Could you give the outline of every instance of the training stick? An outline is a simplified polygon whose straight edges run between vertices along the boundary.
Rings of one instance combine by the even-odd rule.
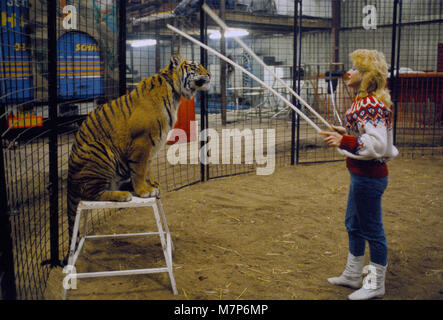
[[[330,130],[334,131],[329,123],[308,104],[289,86],[281,79],[254,53],[241,39],[236,36],[233,36],[236,42],[244,49],[258,62],[278,81],[293,95],[300,101],[302,105],[306,107],[309,110],[323,122]],[[221,27],[226,31],[230,30],[229,28],[220,17],[218,17],[206,4],[202,4],[202,9]]]
[[[330,94],[332,102],[334,115],[335,115],[339,122],[341,126],[343,125],[340,117],[336,108],[335,103],[335,94],[333,90],[332,81],[333,80],[329,81],[329,85],[331,94]]]
[[[238,69],[245,73],[263,86],[269,90],[275,95],[282,100],[307,122],[318,132],[322,131],[316,124],[290,102],[280,94],[271,87],[266,84],[260,79],[236,63],[225,56],[219,53],[219,52],[204,44],[187,34],[176,28],[168,24],[167,25],[168,28],[173,31],[184,37],[194,43],[207,50],[233,66]]]

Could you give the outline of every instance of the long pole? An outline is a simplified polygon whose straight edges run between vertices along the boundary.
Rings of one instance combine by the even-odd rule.
[[[234,40],[244,49],[260,64],[283,86],[294,96],[300,101],[303,106],[304,106],[309,110],[319,119],[332,131],[334,131],[329,123],[298,95],[295,91],[280,78],[276,75],[274,71],[270,68],[238,37],[234,36]],[[225,24],[223,20],[218,17],[206,4],[203,4],[202,8],[216,23],[226,31],[230,28]]]
[[[48,38],[47,42],[48,48],[48,102],[50,130],[49,141],[49,179],[50,183],[49,187],[50,193],[50,249],[51,255],[50,260],[51,266],[55,266],[59,265],[59,210],[58,151],[58,114],[57,110],[58,106],[57,87],[57,64],[53,62],[57,61],[57,21],[56,14],[57,10],[55,1],[48,1],[47,6],[47,20]]]
[[[298,45],[297,48],[297,53],[293,53],[297,55],[297,60],[296,64],[297,68],[297,92],[300,93],[301,91],[301,51],[302,43],[301,39],[302,35],[302,23],[303,19],[302,14],[303,8],[303,4],[302,0],[294,0],[295,10],[295,19],[298,19],[297,36]],[[296,134],[297,140],[295,158],[296,163],[299,164],[300,154],[300,117],[296,117]],[[297,106],[300,110],[300,103],[298,103]]]
[[[119,66],[118,70],[119,74],[119,84],[118,82],[119,90],[119,95],[123,95],[126,94],[127,87],[126,78],[126,0],[119,0],[119,6],[118,10],[119,14],[118,21],[118,52]]]
[[[339,46],[340,40],[339,42],[340,28],[340,14],[341,0],[333,0],[332,3],[332,49],[333,63],[338,63],[339,61]],[[333,65],[333,70],[337,70],[337,65]]]
[[[201,134],[206,136],[200,137],[200,159],[207,159],[208,155],[208,148],[207,144],[208,140],[208,136],[205,129],[207,128],[208,124],[207,112],[208,100],[208,95],[206,91],[200,91],[200,112]],[[207,43],[207,17],[204,11],[200,7],[200,39],[203,43]],[[203,182],[209,179],[209,166],[202,161],[200,169],[201,169],[201,181]],[[205,67],[207,67],[207,51],[200,47],[200,58],[201,64]]]
[[[227,121],[227,104],[226,89],[227,85],[226,72],[226,63],[222,60],[220,63],[220,91],[221,113],[221,119],[222,125],[226,125]],[[225,36],[223,30],[221,30],[220,47],[220,53],[226,56],[226,41]],[[225,1],[220,1],[220,15],[224,20],[225,12]],[[206,4],[203,5],[206,6]]]
[[[399,76],[400,54],[401,27],[402,19],[402,1],[398,0],[396,3],[397,7],[395,10],[396,11],[398,10],[399,19],[398,17],[398,36],[396,48],[397,52],[396,70],[394,80],[396,88],[395,93],[394,91],[393,108],[394,113],[393,124],[394,128],[393,129],[393,143],[396,144],[397,140],[397,131],[398,101],[399,93],[398,88],[400,79]],[[393,62],[390,63],[393,64]]]
[[[294,11],[293,34],[293,70],[292,74],[293,78],[292,79],[293,87],[295,90],[298,83],[297,79],[298,69],[297,51],[298,33],[298,24],[297,26],[298,18],[297,20],[298,12],[298,1],[296,0],[294,3]],[[297,119],[296,115],[293,110],[291,113],[291,165],[295,165],[295,158],[296,152],[295,154],[296,138],[296,123]],[[297,100],[293,95],[292,98],[292,102],[295,106]],[[298,89],[298,93],[300,92]]]
[[[287,106],[291,107],[294,111],[298,113],[300,117],[301,117],[318,132],[322,131],[316,124],[284,97],[271,87],[266,84],[260,79],[236,63],[225,56],[224,56],[217,51],[195,39],[187,34],[168,24],[167,23],[167,27],[171,30],[186,38],[192,42],[196,44],[210,52],[243,72],[269,90],[280,99],[284,101]],[[327,126],[330,127],[330,125]]]
[[[6,173],[4,154],[3,147],[0,147],[0,224],[0,300],[15,300],[17,296],[14,267],[14,258],[13,251],[12,232],[9,206],[7,196]],[[4,132],[4,128],[6,121],[0,121],[0,134]],[[3,104],[0,104],[0,111],[4,113],[5,109]],[[4,141],[0,139],[0,143]]]

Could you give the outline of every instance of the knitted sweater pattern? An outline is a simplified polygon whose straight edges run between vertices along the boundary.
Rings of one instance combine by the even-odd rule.
[[[346,113],[346,128],[347,134],[343,135],[338,151],[347,157],[347,166],[349,170],[355,174],[372,177],[384,177],[388,175],[386,162],[399,154],[393,143],[391,112],[382,102],[372,95],[368,95],[366,98],[360,98],[356,97],[351,107]]]

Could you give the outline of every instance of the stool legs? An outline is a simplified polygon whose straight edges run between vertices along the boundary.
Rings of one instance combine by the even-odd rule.
[[[175,295],[178,294],[176,287],[175,280],[173,275],[172,264],[172,254],[171,245],[172,243],[162,207],[161,206],[161,201],[158,199],[155,206],[153,206],[154,213],[156,220],[162,246],[163,251],[167,266],[173,292]],[[165,232],[163,232],[162,223],[164,224],[166,232],[166,240],[165,237]],[[163,221],[160,220],[159,211],[159,207]]]
[[[67,288],[67,284],[69,281],[68,277],[74,269],[74,257],[76,250],[76,246],[79,228],[80,221],[81,215],[81,208],[77,208],[77,209],[71,242],[69,251],[68,260],[67,266],[65,266],[64,270],[67,274],[63,282],[63,294],[62,299],[66,301],[68,286]]]
[[[85,202],[85,207],[81,207],[82,201],[78,206],[74,225],[68,260],[67,271],[64,270],[67,274],[63,282],[63,300],[66,299],[68,287],[66,282],[75,278],[81,278],[105,276],[120,275],[129,275],[155,273],[168,272],[173,293],[178,295],[173,270],[172,255],[173,245],[163,208],[160,199],[144,199],[138,198],[136,203],[128,203],[102,202]],[[75,264],[86,239],[125,236],[138,236],[155,235],[159,235],[167,267],[165,268],[154,268],[130,270],[111,271],[88,273],[75,273]],[[134,234],[125,234],[101,235],[87,236],[87,211],[85,211],[83,233],[77,245],[82,210],[92,209],[90,207],[99,208],[114,208],[137,207],[145,207],[150,205],[153,209],[158,231],[159,232],[149,232]]]
[[[165,227],[166,234],[168,235],[170,234],[168,226],[162,204],[160,200],[161,199],[157,199],[157,202],[160,213],[160,215],[162,219],[163,224]],[[172,253],[174,250],[174,246],[173,242],[169,242],[171,243]]]

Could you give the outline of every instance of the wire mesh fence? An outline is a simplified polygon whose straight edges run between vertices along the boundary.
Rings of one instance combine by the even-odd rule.
[[[117,3],[104,11],[100,2],[66,1],[49,2],[43,1],[2,1],[1,32],[2,43],[1,54],[2,159],[4,163],[5,183],[1,190],[6,194],[5,211],[9,218],[14,253],[13,260],[17,298],[33,299],[42,297],[44,286],[51,267],[56,265],[67,249],[66,220],[66,182],[68,154],[78,126],[93,108],[118,94],[117,17]]]
[[[47,46],[38,46],[37,43],[43,38],[47,38],[47,30],[43,30],[42,17],[46,15],[47,6],[38,2],[31,8],[27,2],[1,1],[1,34],[2,43],[1,52],[1,69],[2,161],[4,165],[4,181],[2,181],[2,195],[4,192],[5,212],[11,226],[11,237],[13,249],[12,263],[15,274],[16,295],[20,298],[29,297],[36,297],[42,294],[42,285],[49,273],[49,266],[42,266],[41,262],[49,259],[49,193],[47,189],[49,182],[48,110],[42,103],[47,97],[47,85],[43,79],[47,78],[48,63],[47,58],[48,51]],[[31,29],[35,32],[31,35]],[[40,77],[33,75],[38,73]]]
[[[443,26],[441,22],[443,14],[443,3],[439,1],[409,1],[399,2],[399,21],[400,25],[398,43],[398,53],[395,72],[395,80],[394,97],[397,101],[395,120],[395,129],[396,143],[401,149],[403,156],[410,158],[425,156],[441,156],[442,137],[443,129],[442,123],[443,103],[442,97],[443,87],[443,69],[442,65],[443,49],[442,45],[443,39]]]
[[[58,107],[57,122],[57,174],[60,180],[58,196],[59,252],[62,260],[68,249],[68,241],[66,212],[67,200],[66,196],[67,192],[68,156],[78,128],[87,115],[93,110],[120,95],[119,80],[119,29],[119,1],[106,2],[102,1],[73,1],[69,3],[58,2],[58,9],[61,16],[56,21],[57,39],[57,103]],[[107,214],[102,215],[96,214],[91,222],[93,225]]]
[[[437,0],[312,1],[286,0],[263,1],[233,0],[204,2],[233,29],[227,33],[198,6],[182,6],[189,1],[132,0],[128,1],[33,0],[1,1],[0,111],[1,157],[0,284],[4,298],[41,299],[51,267],[59,266],[67,251],[66,186],[69,153],[79,125],[94,108],[134,89],[139,82],[167,66],[172,53],[179,53],[183,58],[201,62],[212,74],[212,84],[208,92],[198,94],[191,100],[181,100],[176,127],[166,144],[152,160],[151,168],[164,193],[205,180],[250,172],[269,174],[277,167],[294,164],[342,160],[336,151],[327,147],[314,129],[267,87],[271,88],[305,114],[319,127],[326,129],[323,123],[291,95],[286,85],[292,89],[330,124],[341,125],[354,94],[344,84],[343,75],[352,66],[348,55],[357,48],[376,49],[384,53],[390,66],[389,87],[392,93],[396,144],[402,157],[442,156],[443,139],[442,64],[443,59],[442,2]],[[218,57],[168,29],[168,23],[218,51],[262,81],[257,81]],[[234,33],[269,67],[270,72],[233,38]],[[91,227],[112,215],[111,211],[94,213]],[[282,82],[272,77],[276,73]]]

